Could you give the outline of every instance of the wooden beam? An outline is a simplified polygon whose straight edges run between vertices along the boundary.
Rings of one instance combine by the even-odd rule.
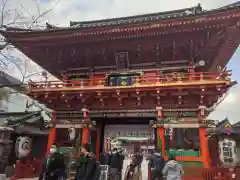
[[[173,41],[173,46],[172,44],[173,52],[173,57],[172,57],[174,61],[176,57],[176,41]]]
[[[176,96],[184,96],[189,95],[189,92],[170,92],[171,95]]]
[[[166,123],[164,124],[157,124],[153,125],[153,128],[163,127],[166,128],[197,128],[204,127],[208,127],[208,125],[206,124],[202,124],[194,123],[190,124],[192,123]]]
[[[57,128],[67,129],[72,127],[77,128],[82,128],[85,126],[82,124],[56,124],[55,128],[59,129]]]
[[[184,64],[189,62],[189,60],[172,60],[174,61],[170,60],[172,61],[161,61],[161,64],[165,65],[176,64]]]
[[[66,69],[68,70],[62,71],[62,75],[71,74],[71,73],[75,74],[79,71],[88,71],[92,69],[95,70],[99,70],[116,69],[116,66],[114,65],[110,65],[112,66],[99,66],[89,67],[71,68]],[[144,69],[147,66],[157,66],[157,62],[151,62],[149,63],[143,63],[135,64],[131,64],[131,67],[138,68],[143,68],[143,72],[144,71],[149,71],[152,69]],[[176,60],[174,61],[164,61],[160,62],[160,64],[165,65],[185,64],[186,64],[190,61],[188,60]],[[165,67],[158,69],[160,68],[156,68],[154,69],[165,70],[171,70],[184,68],[184,69],[188,68],[187,64],[186,66],[172,67]],[[138,71],[136,70],[130,70],[133,71]]]
[[[194,41],[192,40],[190,40],[190,47],[189,51],[190,55],[189,53],[190,61],[192,61],[194,60],[193,54],[194,56]]]

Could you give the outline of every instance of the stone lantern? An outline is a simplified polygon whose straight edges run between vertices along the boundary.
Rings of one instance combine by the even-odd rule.
[[[9,156],[12,151],[13,143],[13,142],[14,141],[10,140],[11,134],[14,129],[8,127],[0,126],[0,174],[5,174],[5,169],[7,165]]]

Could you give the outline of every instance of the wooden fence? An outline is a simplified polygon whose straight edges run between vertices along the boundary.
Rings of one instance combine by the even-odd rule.
[[[187,168],[184,168],[185,175],[184,176],[183,180],[240,180],[240,167],[236,167],[235,169],[224,168],[212,167],[207,169],[205,168],[195,167],[197,168],[191,167]]]

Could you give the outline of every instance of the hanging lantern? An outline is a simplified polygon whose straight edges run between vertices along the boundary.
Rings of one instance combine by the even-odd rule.
[[[222,163],[223,163],[223,166],[228,167],[235,167],[239,160],[236,153],[237,151],[236,144],[235,140],[228,138],[224,138],[223,140],[219,141],[219,158]]]
[[[20,159],[21,159],[28,156],[30,153],[32,149],[32,139],[29,137],[25,136],[21,136],[17,138],[15,145],[15,150],[16,156]]]
[[[157,116],[160,117],[164,116],[163,115],[163,111],[162,113],[163,109],[162,107],[156,107],[157,112]]]
[[[90,111],[86,108],[82,108],[82,110],[81,110],[83,113],[83,117],[86,118],[88,117]]]
[[[74,127],[70,127],[68,130],[69,134],[69,138],[71,142],[72,141],[76,138],[76,129]]]
[[[200,116],[204,116],[205,114],[206,106],[199,106],[198,110],[200,111]]]

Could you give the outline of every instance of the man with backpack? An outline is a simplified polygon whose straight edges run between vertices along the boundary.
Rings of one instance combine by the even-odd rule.
[[[163,178],[162,171],[165,165],[165,163],[164,159],[161,155],[160,153],[155,152],[150,156],[149,161],[149,166],[151,169],[151,180],[162,180]]]
[[[99,163],[96,162],[96,158],[94,154],[90,152],[90,145],[87,143],[82,145],[81,150],[82,155],[79,159],[79,161],[75,178],[75,180],[98,180],[98,179],[100,175],[100,167]]]

